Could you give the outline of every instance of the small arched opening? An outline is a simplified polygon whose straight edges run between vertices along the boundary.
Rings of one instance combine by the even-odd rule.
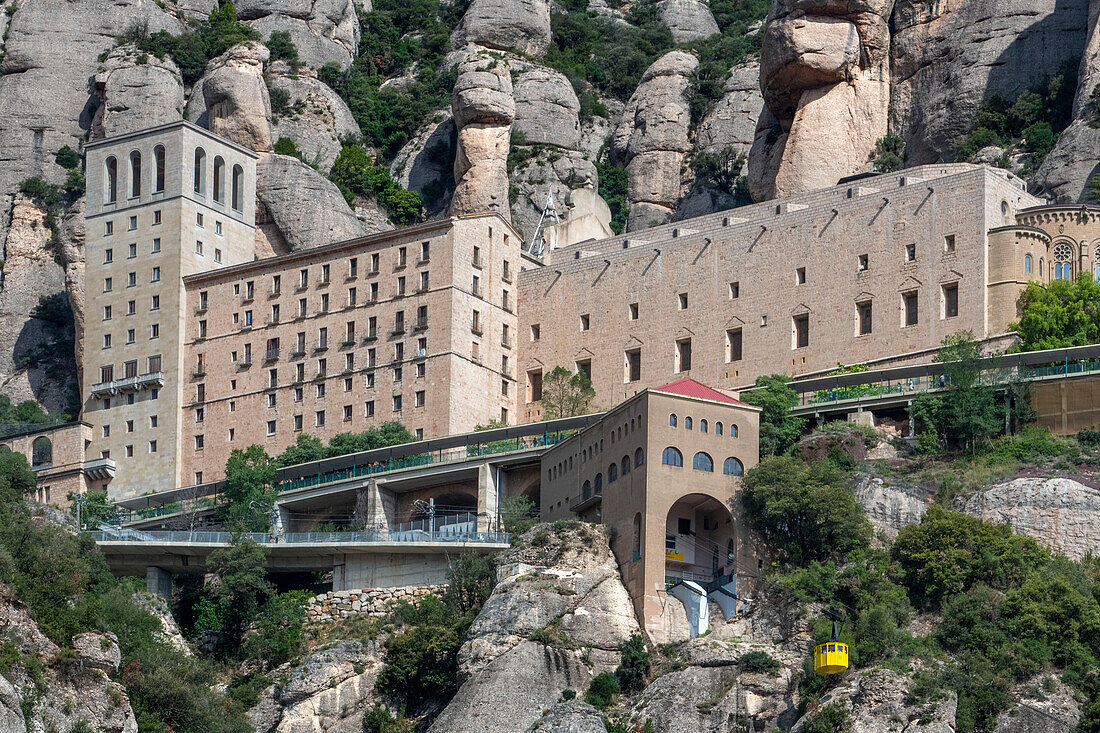
[[[216,156],[214,160],[213,171],[213,198],[215,202],[224,203],[225,169],[225,160],[220,156]]]
[[[155,169],[155,183],[154,192],[163,192],[165,188],[166,154],[165,149],[163,145],[158,145],[154,147]]]
[[[243,205],[243,184],[244,173],[243,168],[239,165],[234,165],[232,172],[232,183],[231,206],[233,210],[238,212],[242,211]]]
[[[141,153],[135,150],[130,153],[130,198],[138,198],[141,194],[141,178],[142,172]]]
[[[52,464],[52,442],[47,436],[41,436],[32,441],[32,466],[37,468]]]
[[[701,584],[705,584],[722,576],[733,574],[735,565],[729,556],[734,537],[733,518],[728,508],[723,503],[708,495],[695,493],[686,495],[675,502],[668,511],[665,529],[665,541],[666,561],[665,565],[666,585],[682,580],[692,580]]]
[[[105,161],[105,185],[104,196],[106,203],[115,203],[117,200],[117,186],[118,182],[117,159],[113,156],[109,156]]]

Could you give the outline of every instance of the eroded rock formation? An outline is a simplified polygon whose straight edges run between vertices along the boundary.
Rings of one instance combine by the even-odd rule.
[[[356,54],[360,37],[360,28],[354,0],[238,0],[236,7],[238,17],[254,27],[266,41],[272,32],[283,31],[288,32],[297,49],[300,61],[309,67],[319,68],[330,62],[336,63],[342,68],[346,68]]]
[[[292,139],[305,159],[317,165],[320,170],[328,172],[341,148],[341,140],[359,136],[360,130],[346,103],[324,83],[300,69],[297,74],[282,61],[271,64],[270,86],[288,95],[287,109],[278,114],[273,114],[271,137],[275,140],[284,137]]]
[[[627,227],[632,230],[662,223],[671,218],[681,197],[681,168],[692,147],[689,137],[690,111],[687,93],[698,64],[697,57],[682,51],[672,51],[659,58],[646,70],[638,87],[628,103],[612,139],[612,151],[625,164],[628,175],[628,199],[630,208]]]
[[[257,227],[274,253],[278,253],[315,247],[363,235],[369,232],[349,208],[336,185],[297,159],[277,154],[267,154],[257,162]],[[311,202],[310,206],[302,206],[305,201]]]
[[[459,48],[467,44],[474,44],[501,51],[512,51],[531,57],[538,57],[544,54],[550,43],[550,3],[546,0],[472,0],[452,40],[453,47]]]
[[[270,125],[271,109],[268,91],[264,79],[264,66],[270,55],[266,47],[260,43],[248,42],[233,47],[210,63],[210,69],[202,81],[203,98],[206,108],[206,127],[216,134],[256,152],[269,152],[272,148],[271,129]]]
[[[669,29],[676,43],[687,43],[708,38],[718,33],[719,28],[708,6],[698,0],[661,0],[657,4],[658,17]]]
[[[454,173],[456,187],[450,206],[451,213],[468,213],[480,211],[497,211],[509,219],[508,193],[509,187],[507,165],[511,124],[515,117],[512,83],[508,65],[484,49],[469,47],[457,67],[458,74],[452,97],[452,112],[458,131]]]
[[[181,119],[184,107],[184,90],[179,70],[170,58],[158,59],[154,56],[137,51],[133,46],[123,46],[112,51],[103,64],[103,70],[96,74],[94,84],[99,103],[92,124],[92,138],[99,139],[172,122]]]
[[[878,668],[858,671],[843,677],[838,685],[821,696],[820,707],[839,705],[849,710],[852,718],[851,733],[884,733],[897,729],[898,721],[906,721],[905,732],[910,733],[954,733],[957,701],[954,691],[941,691],[934,700],[907,702],[912,680],[889,670]],[[791,733],[802,733],[815,714],[810,713],[799,720],[791,729]]]

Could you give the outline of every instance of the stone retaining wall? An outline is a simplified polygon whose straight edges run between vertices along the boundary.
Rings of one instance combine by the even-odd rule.
[[[307,602],[306,613],[308,622],[322,622],[336,620],[358,614],[381,616],[387,613],[389,604],[401,600],[412,601],[420,597],[431,594],[440,595],[448,588],[445,584],[422,586],[409,586],[396,588],[331,591],[313,597]]]

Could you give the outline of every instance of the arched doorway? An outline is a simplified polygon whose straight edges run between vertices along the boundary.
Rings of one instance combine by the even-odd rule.
[[[730,510],[721,502],[713,497],[703,494],[689,494],[677,500],[668,511],[665,524],[665,574],[666,586],[681,580],[692,580],[704,586],[734,572],[735,558],[731,558],[735,528]]]

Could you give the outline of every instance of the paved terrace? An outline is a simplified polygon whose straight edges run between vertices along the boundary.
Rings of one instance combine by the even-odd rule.
[[[545,450],[599,419],[601,413],[414,442],[330,458],[280,469],[275,473],[279,507],[291,510],[307,510],[325,506],[338,495],[366,488],[372,481],[393,491],[411,491],[426,486],[475,477],[488,466],[535,463]],[[223,482],[218,481],[118,501],[116,505],[123,513],[121,525],[133,528],[152,527],[189,514],[211,513],[223,500],[220,493]]]
[[[833,375],[794,381],[788,384],[796,393],[792,408],[792,414],[823,419],[842,418],[849,413],[880,409],[907,408],[918,394],[939,392],[946,389],[943,363],[926,364]],[[1100,345],[1086,346],[990,356],[982,360],[982,382],[996,387],[1019,381],[1035,383],[1063,380],[1100,373]]]

